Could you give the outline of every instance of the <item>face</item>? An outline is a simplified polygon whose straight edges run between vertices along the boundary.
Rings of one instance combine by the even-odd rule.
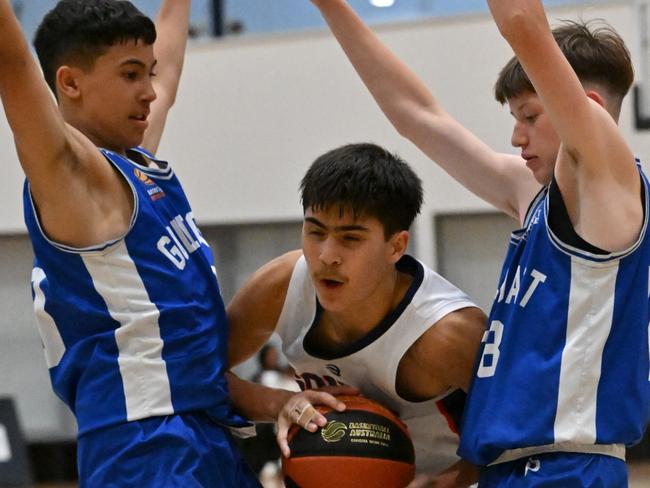
[[[511,142],[513,146],[521,149],[521,157],[526,160],[526,165],[533,173],[536,180],[543,185],[549,184],[552,178],[555,165],[560,146],[560,139],[550,121],[538,96],[533,93],[526,93],[507,100],[515,122]]]
[[[408,234],[404,231],[395,234],[386,241],[383,226],[376,218],[359,216],[355,219],[351,211],[341,215],[337,207],[323,211],[315,211],[308,209],[305,214],[302,238],[302,248],[320,303],[326,311],[335,313],[349,311],[360,313],[367,307],[386,306],[386,294],[394,291],[395,264],[403,254]]]
[[[73,68],[76,91],[72,91],[73,124],[92,140],[96,145],[120,152],[141,143],[148,125],[147,118],[150,112],[151,103],[157,98],[152,83],[156,61],[154,60],[153,47],[142,42],[129,41],[111,46],[106,53],[96,59],[93,67],[89,71]]]

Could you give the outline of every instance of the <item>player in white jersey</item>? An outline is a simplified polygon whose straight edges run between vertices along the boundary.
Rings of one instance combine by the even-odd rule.
[[[477,347],[484,330],[485,316],[466,295],[417,260],[405,254],[409,238],[408,229],[420,209],[422,198],[421,181],[402,160],[373,144],[353,144],[330,151],[317,159],[307,172],[301,184],[304,215],[302,250],[289,253],[263,266],[237,294],[227,308],[232,332],[229,339],[230,365],[235,365],[254,354],[275,330],[282,339],[282,347],[304,392],[298,395],[255,387],[232,376],[233,398],[249,398],[239,409],[250,418],[269,421],[281,416],[278,436],[283,453],[289,454],[286,438],[288,426],[295,421],[313,431],[325,419],[312,411],[310,404],[333,400],[310,389],[344,384],[359,388],[360,392],[396,411],[409,426],[416,445],[416,465],[423,483],[438,472],[447,471],[436,479],[440,486],[467,486],[476,479],[473,467],[459,461],[455,453],[459,440],[453,417],[460,415],[473,366]]]
[[[648,414],[647,358],[645,345],[647,304],[623,290],[647,290],[644,205],[645,180],[616,127],[622,102],[634,78],[630,57],[622,39],[608,27],[593,29],[582,23],[568,23],[551,32],[539,0],[490,0],[498,25],[529,73],[530,80],[515,57],[501,72],[496,88],[497,100],[508,103],[515,120],[511,144],[521,149],[521,157],[496,153],[446,113],[415,74],[396,58],[360,20],[345,0],[314,0],[345,52],[378,104],[397,130],[467,188],[524,225],[513,237],[484,344],[464,424],[461,453],[481,465],[506,460],[499,468],[486,468],[484,486],[616,486],[625,475],[619,444],[638,442]],[[594,396],[594,371],[578,361],[603,355],[603,366],[616,359],[605,344],[606,333],[595,336],[585,331],[594,319],[604,324],[605,313],[588,314],[587,303],[601,303],[609,285],[609,301],[617,304],[606,308],[620,321],[619,306],[638,311],[627,345],[617,350],[636,376],[624,385],[625,393],[607,395],[608,387],[602,388],[598,402]],[[563,329],[554,328],[554,341],[546,330],[529,329],[523,310],[533,315],[538,310],[557,320],[559,310],[570,311],[566,340],[556,340]],[[622,270],[622,280],[586,278],[584,271],[618,267]],[[566,341],[567,363],[577,360],[586,375],[572,389],[575,367],[557,367]],[[539,413],[526,420],[508,415],[522,404]],[[602,385],[616,384],[617,372],[604,366]],[[528,460],[527,447],[558,452]],[[552,267],[554,279],[539,268],[525,268],[533,262]],[[519,360],[528,360],[533,375],[512,366]],[[555,410],[559,415],[559,431],[547,428]],[[537,312],[537,326],[556,327]],[[547,373],[543,388],[537,381],[545,368]],[[564,261],[556,260],[556,254],[544,250],[561,250]],[[595,456],[562,452],[582,449]],[[527,343],[515,340],[518,332],[529,338]],[[625,320],[613,324],[613,331],[626,326]],[[631,272],[635,261],[641,264],[637,273]],[[612,282],[622,283],[614,294]],[[613,410],[609,397],[618,399]],[[633,411],[636,415],[621,415],[621,411]],[[534,445],[543,437],[545,446]],[[540,359],[554,357],[551,363]]]

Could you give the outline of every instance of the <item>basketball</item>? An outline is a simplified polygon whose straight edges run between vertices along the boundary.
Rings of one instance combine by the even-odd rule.
[[[346,404],[346,411],[338,412],[322,405],[315,408],[327,418],[327,425],[313,434],[295,425],[289,431],[288,440],[292,456],[281,460],[287,488],[403,488],[414,478],[414,448],[406,425],[392,412],[376,402],[361,396],[339,396],[340,400]]]

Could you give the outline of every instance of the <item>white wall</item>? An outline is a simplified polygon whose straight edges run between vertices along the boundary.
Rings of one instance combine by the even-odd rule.
[[[328,32],[310,34],[238,39],[191,45],[177,105],[171,115],[159,155],[172,161],[185,186],[198,219],[204,224],[295,222],[301,219],[297,188],[300,177],[314,158],[335,146],[356,141],[373,141],[392,149],[411,162],[425,182],[426,204],[415,231],[416,255],[434,267],[437,261],[435,241],[448,239],[450,246],[440,245],[441,258],[470,270],[480,260],[471,249],[459,251],[454,243],[462,244],[464,232],[472,232],[477,241],[493,242],[477,234],[479,226],[471,225],[471,231],[448,225],[449,235],[434,236],[434,216],[441,214],[473,214],[491,211],[489,207],[461,188],[397,134],[385,120]],[[486,15],[382,27],[379,35],[424,79],[450,113],[495,148],[509,152],[511,122],[509,114],[492,99],[492,87],[498,72],[512,54]],[[0,238],[0,278],[0,304],[12,309],[12,314],[0,311],[0,394],[18,395],[29,436],[69,435],[72,427],[52,394],[44,399],[48,377],[41,357],[35,327],[16,323],[32,320],[29,308],[29,251],[21,250],[23,272],[15,269],[18,262],[10,252],[21,238]],[[0,183],[0,234],[23,233],[21,193],[22,176],[5,119],[0,116],[0,160],[4,177]],[[551,10],[551,18],[605,17],[625,38],[637,57],[635,14],[627,2],[613,2],[594,8],[570,8]],[[633,132],[632,113],[629,99],[622,112],[621,125],[639,156],[650,158],[650,132]],[[466,281],[482,280],[475,293],[493,294],[497,276],[471,276]],[[467,273],[450,265],[446,272],[457,277],[461,287]],[[504,225],[488,224],[483,232],[499,234]],[[505,249],[493,249],[497,262]]]

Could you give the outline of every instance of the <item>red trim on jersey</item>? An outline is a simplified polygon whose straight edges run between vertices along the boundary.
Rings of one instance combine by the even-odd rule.
[[[444,405],[442,400],[440,400],[435,403],[440,412],[446,420],[449,427],[451,431],[457,435],[460,435],[460,431],[453,418]]]

